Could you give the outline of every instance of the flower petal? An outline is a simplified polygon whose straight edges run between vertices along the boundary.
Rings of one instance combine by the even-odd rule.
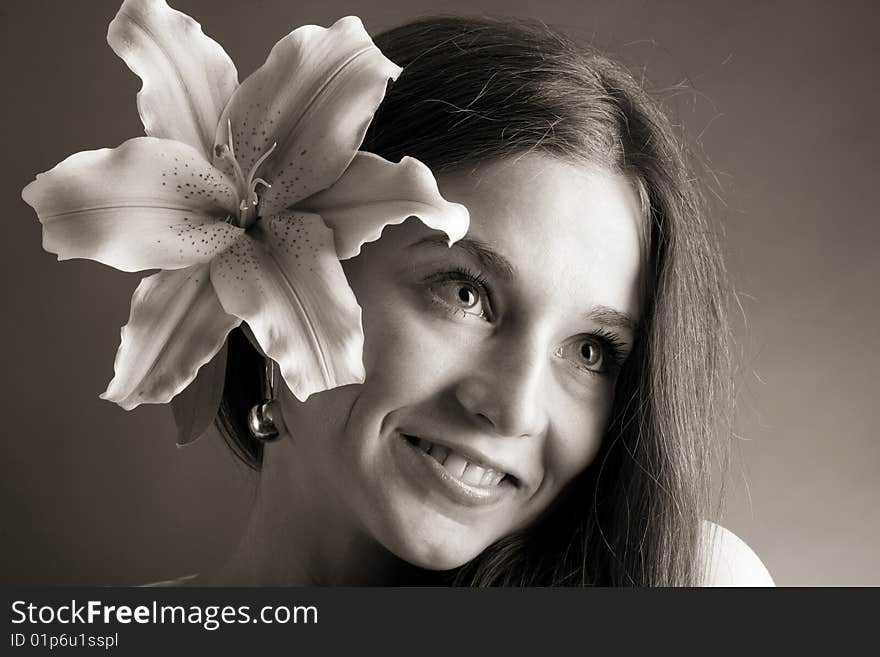
[[[223,345],[226,336],[241,320],[224,312],[211,283],[209,265],[203,264],[180,270],[159,272],[142,280],[133,296],[129,321],[122,329],[122,339],[114,363],[115,376],[101,397],[114,402],[129,411],[142,403],[165,403],[191,383],[200,367],[209,361]]]
[[[110,25],[107,38],[112,48],[144,82],[138,97],[138,108],[147,135],[177,140],[195,147],[208,159],[212,157],[213,141],[220,115],[238,85],[237,72],[233,63],[221,46],[204,34],[199,24],[187,15],[170,8],[164,0],[126,0]]]
[[[127,141],[117,148],[80,152],[69,157],[51,170],[40,175],[22,191],[22,198],[35,209],[43,226],[43,247],[63,260],[73,258],[89,258],[125,271],[134,271],[153,268],[174,269],[209,260],[217,253],[226,249],[244,230],[223,222],[224,218],[236,211],[236,194],[230,183],[193,148],[179,142],[143,137]]]
[[[170,401],[177,430],[177,445],[182,446],[192,443],[205,434],[214,423],[222,398],[225,382],[227,355],[227,346],[225,342],[217,354],[206,364],[199,369],[196,378],[182,391]]]
[[[216,137],[217,144],[228,141],[227,119],[231,121],[236,157],[243,171],[247,173],[256,160],[276,142],[278,147],[259,174],[273,185],[261,195],[260,215],[269,217],[335,182],[350,163],[384,94],[389,79],[396,79],[402,69],[383,56],[375,46],[357,17],[339,19],[330,29],[310,25],[298,28],[282,39],[274,46],[265,64],[243,82],[224,111]]]
[[[212,263],[211,274],[217,294],[226,311],[245,320],[265,353],[279,364],[282,375],[295,396],[303,402],[313,393],[352,383],[362,383],[365,375],[362,361],[363,337],[360,309],[335,253],[332,233],[317,214],[287,213],[264,219],[243,238]]]
[[[330,188],[301,202],[296,208],[321,215],[328,226],[333,229],[338,258],[343,260],[356,256],[363,244],[380,238],[384,226],[403,223],[410,216],[417,216],[427,227],[446,233],[451,244],[464,236],[469,226],[469,214],[465,206],[447,201],[441,196],[434,176],[426,165],[413,158],[405,157],[397,164],[370,153],[359,152],[341,178]]]

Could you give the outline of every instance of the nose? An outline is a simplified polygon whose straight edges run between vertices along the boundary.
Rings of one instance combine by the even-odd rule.
[[[543,380],[547,359],[542,357],[543,352],[534,339],[531,344],[499,344],[482,358],[471,360],[467,363],[467,372],[455,386],[455,396],[462,408],[474,419],[496,434],[513,437],[540,435],[546,425],[547,417],[542,394],[544,390]]]

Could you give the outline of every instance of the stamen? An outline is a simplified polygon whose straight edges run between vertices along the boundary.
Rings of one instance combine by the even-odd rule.
[[[259,183],[267,188],[272,187],[269,183],[263,179],[254,177],[261,164],[270,156],[277,146],[277,142],[273,142],[272,146],[254,163],[249,172],[245,189],[247,190],[247,198],[255,209],[259,203],[259,199],[256,191],[256,187]],[[242,215],[242,221],[249,225],[250,222],[246,219],[245,215]],[[246,205],[242,200],[242,208]]]
[[[246,189],[250,192],[254,192],[256,184],[260,182],[268,187],[270,185],[260,178],[254,179],[254,177],[260,165],[273,153],[277,146],[277,142],[273,142],[273,143],[269,150],[258,159],[250,169],[248,176]]]
[[[271,188],[273,186],[265,180],[261,178],[255,178],[253,181],[253,188],[255,189],[257,184],[261,184],[267,188]]]
[[[232,131],[231,124],[231,119],[227,118],[228,135],[227,139],[227,143],[230,153],[233,158],[235,157]]]
[[[255,177],[259,168],[274,151],[277,146],[277,142],[273,142],[272,146],[253,163],[246,178],[235,156],[231,119],[227,119],[227,125],[228,135],[226,144],[216,144],[214,150],[215,156],[221,160],[227,162],[232,168],[240,200],[239,209],[238,226],[247,229],[257,220],[255,208],[259,205],[259,198],[256,192],[257,185],[261,185],[267,188],[271,188],[271,184],[263,178]]]
[[[249,187],[235,156],[233,141],[233,135],[231,125],[231,120],[227,118],[228,135],[227,144],[223,145],[219,144],[215,146],[215,155],[223,161],[227,162],[232,168],[236,183],[240,194],[247,195]]]

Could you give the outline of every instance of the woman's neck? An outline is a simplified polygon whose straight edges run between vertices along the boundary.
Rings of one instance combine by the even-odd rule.
[[[319,474],[305,471],[302,461],[284,458],[282,450],[273,450],[272,458],[267,458],[261,471],[254,504],[244,534],[230,557],[218,571],[202,580],[205,585],[230,586],[332,586],[393,585],[423,580],[425,573],[397,558],[365,533],[354,521],[348,510],[338,502],[337,496],[323,486]]]

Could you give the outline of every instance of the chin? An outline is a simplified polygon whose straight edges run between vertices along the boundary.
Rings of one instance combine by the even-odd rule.
[[[401,550],[391,550],[401,559],[419,568],[432,571],[445,571],[454,569],[464,565],[482,553],[485,547],[473,548],[469,546],[449,544],[442,542],[421,542],[416,545],[409,544],[403,545]]]
[[[455,520],[436,510],[421,505],[417,508],[399,509],[396,518],[386,517],[381,530],[374,533],[374,537],[388,550],[400,559],[416,567],[432,571],[444,571],[458,568],[478,556],[497,539],[495,528],[485,524]]]

